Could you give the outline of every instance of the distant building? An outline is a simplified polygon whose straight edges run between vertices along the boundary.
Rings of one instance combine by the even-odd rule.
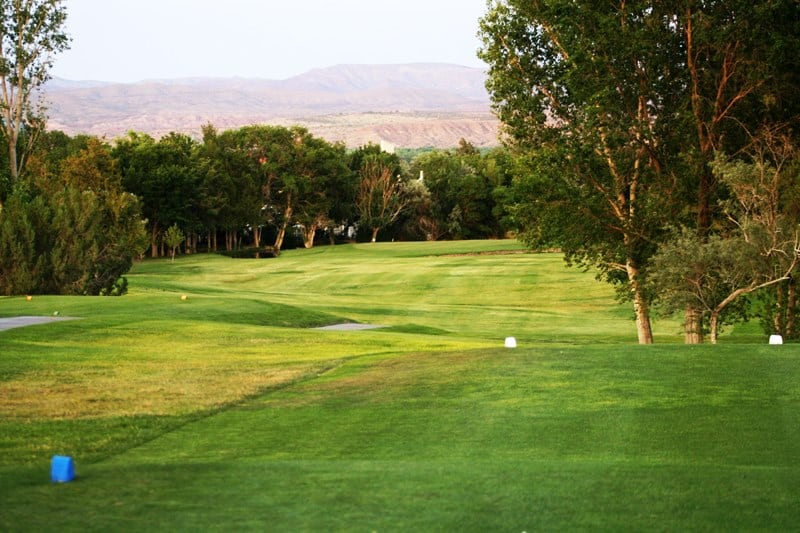
[[[381,139],[380,142],[380,147],[382,151],[390,154],[394,154],[396,152],[397,146],[394,144],[388,141]]]

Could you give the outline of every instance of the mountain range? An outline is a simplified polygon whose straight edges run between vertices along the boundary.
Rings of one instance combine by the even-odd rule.
[[[384,142],[407,148],[430,146],[442,148],[454,147],[462,137],[477,146],[498,145],[498,123],[491,112],[489,96],[484,86],[486,75],[482,69],[446,64],[401,64],[397,65],[342,65],[314,70],[285,80],[196,78],[118,83],[53,79],[43,88],[51,127],[72,135],[83,133],[114,139],[131,130],[148,133],[156,137],[175,131],[199,137],[201,127],[211,122],[219,131],[251,124],[303,125],[313,133],[333,142],[342,141],[352,148],[371,142]]]

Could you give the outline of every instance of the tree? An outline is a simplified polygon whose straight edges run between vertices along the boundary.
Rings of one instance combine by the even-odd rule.
[[[456,151],[445,151],[437,150],[420,155],[413,161],[411,175],[421,175],[431,198],[430,229],[429,234],[434,238],[468,239],[496,237],[502,233],[494,212],[496,207],[493,191],[498,184],[494,180],[498,179],[496,159],[484,158],[473,146],[462,139],[460,146]]]
[[[33,196],[29,191],[17,186],[8,198],[5,206],[0,212],[0,294],[7,296],[18,294],[42,293],[50,274],[47,251],[50,243],[45,232],[40,231],[51,217],[50,209],[43,198]]]
[[[0,131],[6,143],[11,184],[17,181],[24,167],[27,156],[35,139],[35,133],[44,129],[44,112],[32,95],[50,78],[49,72],[56,54],[69,48],[69,38],[65,32],[66,9],[60,0],[9,0],[0,3],[0,119]],[[0,208],[2,208],[2,197],[0,197]]]
[[[489,66],[488,86],[497,113],[505,127],[508,144],[533,154],[529,175],[520,180],[521,193],[530,193],[518,207],[518,220],[524,224],[522,236],[530,246],[557,246],[564,250],[568,261],[599,268],[606,280],[622,285],[633,301],[639,343],[652,343],[648,295],[644,285],[647,262],[654,251],[662,218],[670,215],[678,191],[673,167],[669,166],[671,140],[668,120],[680,111],[680,80],[674,71],[681,44],[661,6],[648,2],[603,3],[567,0],[550,2],[509,0],[494,2],[480,24],[484,45],[479,55]]]
[[[198,206],[201,201],[200,177],[197,168],[195,156],[196,143],[188,135],[172,133],[156,141],[148,135],[130,131],[127,137],[118,140],[112,151],[122,175],[124,188],[141,199],[143,213],[147,220],[150,235],[151,255],[157,257],[163,254],[161,237],[164,230],[174,223],[184,226],[198,225]]]
[[[356,207],[360,215],[359,222],[371,229],[371,242],[375,244],[379,231],[396,221],[409,202],[409,197],[405,192],[406,185],[399,175],[394,175],[392,168],[376,158],[366,158],[363,162],[359,174],[360,178],[358,191],[356,199]]]
[[[171,260],[174,261],[177,248],[185,241],[185,236],[184,234],[177,224],[173,224],[164,232],[164,240],[171,251]]]
[[[125,275],[144,248],[146,240],[138,199],[122,189],[121,178],[105,145],[96,139],[90,139],[85,149],[62,160],[57,166],[61,170],[51,174],[48,169],[55,165],[42,165],[32,180],[22,180],[16,185],[7,205],[0,213],[0,291],[6,294],[47,293],[86,295],[120,295],[127,290]]]
[[[342,216],[342,203],[343,195],[352,192],[351,180],[352,174],[346,164],[345,145],[338,143],[333,145],[322,139],[307,136],[304,140],[299,158],[302,162],[300,175],[301,181],[298,185],[298,202],[295,219],[302,228],[305,248],[313,247],[316,232],[321,229],[332,226],[337,215]]]
[[[743,238],[723,237],[715,234],[701,240],[694,230],[685,228],[681,233],[662,245],[653,259],[653,268],[649,281],[658,293],[657,305],[666,315],[681,312],[688,307],[699,310],[702,327],[709,332],[711,342],[716,344],[722,324],[747,317],[745,302],[736,299],[766,286],[774,281],[755,281],[753,274],[754,269],[759,270],[763,259],[756,247],[752,246]]]
[[[662,304],[669,311],[675,311],[682,306],[700,311],[701,324],[707,324],[711,342],[716,344],[723,315],[744,296],[768,288],[789,287],[789,302],[794,298],[790,282],[800,260],[800,207],[790,193],[797,188],[798,153],[785,128],[767,128],[760,131],[747,148],[736,157],[729,157],[719,153],[711,166],[718,184],[730,193],[728,198],[718,201],[719,211],[725,215],[705,238],[685,227],[677,237],[662,244],[653,261],[655,266],[651,277]],[[781,320],[774,320],[777,332],[783,330]]]
[[[531,151],[531,175],[518,179],[523,196],[515,214],[528,244],[550,244],[564,249],[568,261],[599,268],[604,277],[631,292],[641,342],[649,342],[647,278],[651,256],[667,236],[667,225],[693,227],[701,241],[708,238],[724,216],[718,204],[727,192],[710,168],[717,151],[736,154],[760,124],[789,121],[798,115],[798,50],[800,46],[800,4],[792,0],[756,3],[739,0],[707,0],[599,3],[582,0],[533,1],[509,0],[492,3],[480,27],[485,43],[480,56],[490,65],[488,86],[511,145]],[[702,309],[689,305],[685,311],[686,342],[702,342]]]
[[[235,130],[230,130],[217,134],[215,130],[208,128],[204,129],[204,140],[201,150],[201,159],[206,171],[203,181],[205,189],[204,196],[210,200],[216,225],[226,233],[226,249],[229,251],[237,247],[240,242],[242,233],[247,229],[251,232],[254,246],[261,246],[261,234],[263,226],[269,222],[269,215],[265,207],[269,186],[269,177],[262,163],[267,161],[267,148],[271,143],[272,136],[271,127],[265,126],[249,126]]]
[[[749,143],[750,135],[766,123],[780,123],[798,115],[798,51],[800,44],[800,4],[792,0],[778,0],[770,2],[750,2],[742,0],[693,0],[674,5],[675,11],[667,20],[682,39],[681,73],[678,78],[685,87],[684,96],[686,113],[675,116],[674,130],[683,132],[682,158],[689,166],[691,212],[695,214],[693,225],[700,240],[707,239],[722,215],[719,201],[726,194],[711,167],[718,151],[736,154]],[[702,310],[688,306],[685,315],[685,332],[687,343],[702,343]]]
[[[423,179],[412,179],[405,182],[404,194],[409,202],[397,222],[399,229],[397,234],[401,240],[435,240],[438,236],[438,225],[432,215],[434,204],[429,191]]]

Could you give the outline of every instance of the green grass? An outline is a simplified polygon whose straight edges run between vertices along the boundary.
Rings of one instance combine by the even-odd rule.
[[[344,246],[286,253],[276,260],[238,260],[206,255],[137,264],[130,277],[131,293],[123,298],[0,298],[0,316],[59,313],[82,319],[0,332],[0,531],[72,530],[473,531],[602,530],[793,530],[800,521],[800,353],[795,345],[771,346],[750,327],[729,331],[719,346],[681,346],[677,322],[656,323],[658,346],[638,347],[629,309],[614,302],[612,290],[583,272],[565,269],[558,254],[488,254],[520,247],[511,241]],[[54,452],[75,456],[78,480],[62,485],[49,483],[49,459]],[[308,327],[344,321],[378,323],[386,329],[354,332],[321,332]],[[502,348],[505,335],[516,335],[520,348]]]

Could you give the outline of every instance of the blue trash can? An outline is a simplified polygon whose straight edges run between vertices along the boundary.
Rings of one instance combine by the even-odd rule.
[[[66,456],[61,456],[57,455],[52,457],[51,464],[51,482],[63,483],[72,481],[75,477],[73,458]]]

